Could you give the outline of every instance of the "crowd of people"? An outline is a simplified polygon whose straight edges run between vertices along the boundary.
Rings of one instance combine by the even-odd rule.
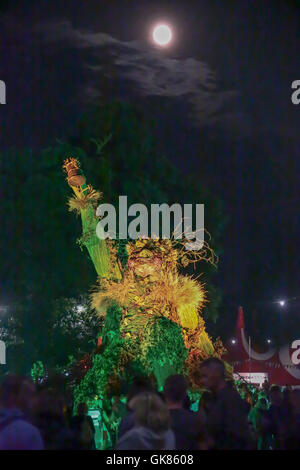
[[[281,450],[300,449],[300,390],[286,387],[283,391],[277,384],[270,387],[265,384],[263,390],[250,389],[247,384],[239,384],[227,380],[223,362],[216,358],[210,358],[199,364],[199,372],[203,386],[201,397],[196,407],[189,397],[188,388],[185,377],[181,375],[174,375],[167,378],[162,391],[157,391],[152,381],[141,378],[134,380],[127,394],[126,405],[122,406],[121,398],[116,396],[112,398],[111,419],[116,415],[122,415],[115,430],[112,447],[117,450],[264,450],[283,449]],[[74,416],[72,406],[65,397],[52,387],[37,387],[31,379],[8,374],[1,383],[0,422],[0,450],[10,449],[43,450],[95,450],[95,428],[85,403],[80,403]]]

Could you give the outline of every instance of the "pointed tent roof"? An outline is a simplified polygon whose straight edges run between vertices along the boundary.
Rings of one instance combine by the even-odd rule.
[[[279,349],[271,348],[262,353],[258,352],[251,346],[250,350],[251,364],[251,372],[256,373],[268,373],[269,382],[282,385],[289,384],[300,387],[300,365],[296,365],[291,362],[290,352],[290,345],[282,345]],[[233,364],[235,372],[244,373],[249,373],[249,347],[248,338],[245,329],[245,321],[243,307],[239,306],[236,324],[236,337],[237,341],[233,344],[228,344],[227,351],[226,360]]]
[[[238,310],[238,314],[236,328],[238,331],[243,328],[244,330],[245,326],[244,315],[243,311],[243,307],[241,306],[239,306]]]

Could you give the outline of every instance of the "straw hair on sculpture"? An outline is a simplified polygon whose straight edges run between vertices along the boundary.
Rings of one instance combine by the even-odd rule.
[[[70,212],[74,211],[80,214],[82,210],[85,210],[89,208],[90,204],[91,204],[96,207],[98,203],[101,199],[103,194],[99,192],[88,186],[89,192],[80,199],[75,197],[70,198],[68,202],[69,210]]]
[[[159,313],[167,304],[171,311],[178,311],[186,327],[196,327],[198,315],[206,301],[203,285],[190,277],[185,277],[170,273],[159,273],[154,284],[149,284],[146,297],[139,295],[139,289],[133,274],[131,272],[118,282],[113,281],[107,282],[100,279],[99,285],[91,295],[92,306],[96,309],[101,308],[107,301],[107,299],[112,299],[121,305],[128,306],[132,304],[151,307]]]

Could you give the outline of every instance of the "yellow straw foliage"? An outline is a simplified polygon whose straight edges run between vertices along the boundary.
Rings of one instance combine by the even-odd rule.
[[[172,273],[162,273],[159,278],[153,283],[145,281],[142,285],[137,284],[133,274],[129,273],[119,282],[107,280],[101,282],[100,290],[94,291],[91,295],[91,301],[93,308],[101,312],[109,301],[115,301],[126,308],[133,305],[138,306],[147,310],[156,311],[158,314],[163,315],[176,312],[179,318],[180,324],[185,328],[190,328],[195,329],[198,324],[198,315],[206,300],[203,285],[188,276],[182,276]]]
[[[81,198],[75,197],[70,198],[68,202],[69,210],[70,211],[74,211],[78,213],[82,210],[87,209],[90,205],[91,204],[96,205],[99,200],[101,199],[102,195],[100,192],[90,188],[89,192]]]
[[[130,276],[126,277],[120,282],[101,280],[101,285],[100,290],[95,290],[91,295],[91,303],[92,307],[99,311],[112,300],[124,306],[128,306],[131,295],[130,295],[134,289],[135,285],[134,280]]]
[[[160,303],[166,303],[178,311],[181,310],[183,314],[189,309],[193,311],[198,311],[203,307],[205,300],[205,292],[202,284],[201,284],[194,279],[188,276],[182,276],[175,273],[162,273],[161,277],[155,284],[149,296],[149,300]]]
[[[214,353],[214,347],[212,343],[211,339],[205,330],[203,330],[197,339],[197,344],[196,342],[195,346],[209,355],[213,355]]]
[[[180,319],[180,323],[183,328],[188,328],[193,330],[197,328],[198,324],[198,313],[197,308],[193,307],[191,307],[188,305],[183,305],[178,308],[178,315]]]

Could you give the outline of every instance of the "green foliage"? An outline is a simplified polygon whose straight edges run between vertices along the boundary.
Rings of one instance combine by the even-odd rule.
[[[31,376],[34,382],[37,383],[42,379],[45,377],[45,371],[43,363],[40,361],[38,361],[34,363],[31,369]]]
[[[157,318],[149,328],[147,333],[148,339],[146,343],[147,345],[144,356],[149,372],[151,372],[155,375],[159,387],[163,386],[165,379],[170,375],[181,373],[183,373],[184,364],[187,357],[188,352],[185,346],[182,334],[182,330],[180,326],[168,319],[163,317],[161,318]]]
[[[117,252],[118,258],[119,258],[124,269],[126,269],[128,260],[128,254],[126,246],[128,241],[127,239],[123,240],[124,239],[119,239],[115,241],[117,241],[117,245],[118,247]]]
[[[74,395],[74,406],[76,407],[78,403],[83,402],[90,404],[100,397],[102,398],[106,396],[109,377],[113,374],[118,372],[118,363],[121,350],[123,343],[122,338],[114,336],[111,340],[111,342],[107,347],[102,354],[95,355],[91,369],[86,374],[80,384],[75,388]]]
[[[83,295],[77,298],[60,298],[55,302],[53,316],[54,320],[52,330],[49,336],[49,342],[48,349],[51,354],[52,364],[61,367],[67,367],[67,358],[72,356],[74,360],[78,360],[87,353],[91,353],[95,349],[97,336],[102,326],[103,322],[90,307],[88,295]]]
[[[103,345],[105,346],[109,344],[114,337],[120,337],[120,323],[122,315],[122,310],[116,305],[112,305],[107,308],[106,314],[104,327],[102,332],[103,338],[102,336]]]
[[[197,412],[199,408],[199,404],[201,396],[201,392],[198,390],[193,390],[189,389],[187,392],[191,403],[191,410]]]
[[[76,239],[80,230],[80,222],[73,217],[68,217],[67,202],[69,193],[61,168],[62,161],[70,151],[70,146],[62,144],[53,149],[46,149],[39,154],[30,150],[10,150],[0,156],[1,217],[0,248],[1,263],[0,270],[1,274],[0,293],[8,306],[9,314],[15,318],[18,328],[17,335],[23,342],[23,350],[21,355],[25,361],[22,373],[29,373],[31,364],[40,358],[45,364],[52,356],[49,349],[51,343],[50,338],[52,334],[56,299],[63,297],[76,297],[90,286],[94,279],[93,267],[85,255],[76,248]],[[81,157],[83,150],[72,149],[72,154]]]
[[[108,307],[105,325],[102,332],[104,349],[102,353],[95,355],[91,369],[86,374],[82,381],[76,388],[74,394],[74,404],[76,408],[78,403],[82,402],[92,403],[99,396],[104,398],[107,392],[108,378],[115,373],[119,374],[118,366],[121,351],[124,346],[124,341],[120,335],[120,321],[122,313],[121,309],[115,305]]]

